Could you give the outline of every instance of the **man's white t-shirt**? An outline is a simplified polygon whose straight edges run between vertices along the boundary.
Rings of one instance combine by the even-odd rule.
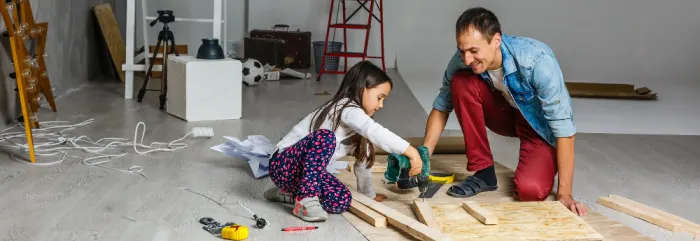
[[[493,83],[495,88],[500,91],[505,98],[510,104],[512,106],[517,109],[517,107],[512,97],[509,93],[503,81],[504,77],[504,72],[502,67],[496,70],[488,70],[488,73]]]

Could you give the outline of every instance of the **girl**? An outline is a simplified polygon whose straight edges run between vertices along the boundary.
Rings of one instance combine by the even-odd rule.
[[[270,159],[269,171],[271,179],[276,186],[266,191],[264,195],[267,200],[295,204],[293,214],[306,221],[325,221],[330,213],[342,213],[348,209],[352,199],[350,191],[334,176],[325,169],[330,161],[338,159],[351,153],[356,158],[355,167],[358,186],[358,192],[380,201],[386,196],[374,194],[370,169],[374,162],[374,144],[390,153],[401,153],[410,159],[412,176],[420,173],[422,164],[418,151],[406,141],[375,122],[372,118],[376,111],[383,107],[383,103],[393,86],[391,79],[379,68],[367,60],[352,67],[345,76],[338,91],[333,98],[308,115],[296,125],[292,129],[277,145],[277,150]]]

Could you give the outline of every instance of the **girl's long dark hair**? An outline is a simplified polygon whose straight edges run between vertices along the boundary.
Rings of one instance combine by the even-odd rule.
[[[326,119],[334,119],[331,131],[335,132],[340,124],[341,114],[345,108],[351,105],[362,108],[363,92],[365,88],[369,89],[383,83],[388,82],[393,90],[393,82],[384,71],[369,61],[362,61],[350,68],[342,81],[341,85],[334,96],[320,107],[320,111],[317,111],[312,118],[310,126],[311,132],[317,131]],[[355,145],[354,158],[359,162],[367,161],[367,169],[373,165],[375,158],[374,145],[361,135],[357,134],[352,138]],[[336,106],[338,102],[347,97],[350,100],[339,107]],[[331,112],[331,108],[339,108],[334,111],[334,116],[328,116]],[[336,140],[339,142],[344,140]]]

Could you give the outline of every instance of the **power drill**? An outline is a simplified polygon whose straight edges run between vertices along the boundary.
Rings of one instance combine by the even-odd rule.
[[[423,163],[420,174],[412,177],[409,176],[410,166],[410,161],[407,156],[396,154],[392,154],[387,157],[387,169],[385,172],[385,178],[388,182],[388,184],[396,184],[399,189],[408,189],[418,187],[421,192],[424,192],[430,182],[430,160],[428,148],[424,146],[419,146],[417,149]]]

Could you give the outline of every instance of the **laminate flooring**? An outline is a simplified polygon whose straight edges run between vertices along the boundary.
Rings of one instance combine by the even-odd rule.
[[[342,77],[330,74],[321,81],[293,79],[265,82],[255,87],[245,87],[243,95],[243,116],[241,120],[186,122],[157,109],[157,92],[148,92],[143,103],[123,99],[121,84],[90,84],[75,92],[57,100],[58,112],[53,114],[47,107],[41,110],[40,121],[66,121],[74,124],[93,118],[94,123],[69,131],[75,135],[85,135],[94,140],[107,137],[134,138],[136,124],[143,121],[146,129],[143,143],[168,142],[180,138],[194,127],[207,126],[214,128],[215,138],[185,138],[187,147],[173,152],[163,152],[138,155],[130,148],[125,148],[130,154],[103,165],[123,169],[138,165],[143,167],[141,175],[82,164],[82,159],[96,155],[76,152],[71,153],[82,158],[67,158],[61,163],[49,166],[37,166],[15,161],[3,153],[0,160],[0,240],[219,240],[201,228],[198,219],[207,216],[222,222],[234,222],[251,227],[249,240],[364,240],[363,236],[341,215],[331,215],[327,222],[315,224],[321,228],[310,232],[282,233],[280,228],[307,224],[290,214],[292,206],[266,202],[261,195],[272,184],[269,178],[254,179],[246,163],[228,157],[208,148],[224,142],[223,136],[245,137],[249,135],[263,135],[276,142],[301,118],[331,96],[315,94],[327,91],[333,94]],[[579,134],[577,138],[575,194],[594,209],[658,240],[683,240],[684,236],[672,234],[641,221],[599,206],[595,202],[596,197],[613,193],[622,195],[700,223],[700,148],[700,136],[639,136],[592,134]],[[401,136],[422,136],[427,116],[400,76],[394,70],[388,70],[396,84],[383,109],[376,114],[376,120]],[[517,162],[519,141],[490,134],[495,158],[513,170]],[[251,215],[235,202],[240,202],[270,223],[265,229],[255,229]],[[223,206],[182,188],[189,188],[221,202]],[[61,157],[40,157],[39,162],[49,162]],[[444,135],[462,135],[452,131]]]

